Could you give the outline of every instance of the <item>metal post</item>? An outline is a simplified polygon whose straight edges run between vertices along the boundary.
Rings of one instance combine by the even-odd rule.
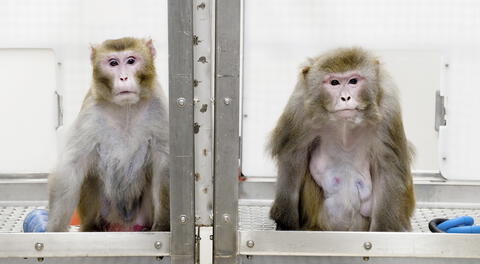
[[[169,72],[170,153],[170,162],[171,236],[171,255],[173,264],[194,264],[195,241],[194,222],[194,166],[193,107],[193,45],[192,0],[168,0]]]
[[[213,0],[194,0],[193,11],[194,45],[194,112],[195,154],[195,178],[196,182],[195,186],[196,224],[199,227],[211,226],[213,221],[213,133],[213,105],[212,100],[213,92],[212,71],[213,66],[212,41]]]
[[[215,33],[216,33],[215,44],[215,126],[214,147],[215,151],[214,182],[214,263],[237,263],[237,245],[238,183],[239,161],[239,87],[240,53],[241,0],[222,0],[216,2]]]

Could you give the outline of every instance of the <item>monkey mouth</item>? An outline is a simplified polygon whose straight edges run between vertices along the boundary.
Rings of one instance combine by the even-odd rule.
[[[122,91],[116,94],[119,95],[123,95],[132,94],[136,94],[136,92],[132,91]]]

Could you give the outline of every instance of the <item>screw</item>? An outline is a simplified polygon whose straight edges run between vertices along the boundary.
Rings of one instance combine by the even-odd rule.
[[[187,222],[187,216],[185,215],[181,215],[180,217],[180,221],[183,225],[184,224]]]
[[[252,248],[253,248],[255,244],[253,240],[248,240],[247,243],[247,247]]]
[[[230,221],[230,216],[228,214],[224,214],[223,217],[225,223],[229,223]]]
[[[39,242],[35,243],[35,249],[38,251],[42,251],[44,248],[44,244],[42,243],[37,243]]]
[[[38,258],[37,259],[38,262],[43,262],[44,260],[44,258],[42,257],[40,257]]]
[[[161,249],[162,245],[163,244],[159,241],[156,241],[154,244],[155,248],[157,249]]]
[[[363,261],[369,261],[369,257],[363,257]]]
[[[372,243],[370,242],[365,242],[363,245],[366,250],[370,250],[372,247]]]
[[[224,98],[224,103],[225,105],[229,105],[231,103],[232,99],[227,97],[228,98]]]
[[[185,98],[181,97],[177,99],[177,106],[182,107],[185,105]]]

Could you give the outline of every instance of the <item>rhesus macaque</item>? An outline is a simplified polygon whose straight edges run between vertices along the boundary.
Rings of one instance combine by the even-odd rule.
[[[168,231],[170,227],[169,222],[169,185],[168,162],[169,147],[168,142],[168,117],[166,100],[157,82],[154,63],[155,51],[152,41],[132,38],[124,38],[105,41],[91,50],[91,61],[93,69],[93,81],[90,89],[84,100],[81,110],[70,132],[65,148],[61,154],[55,172],[49,176],[49,212],[48,231],[67,231],[72,214],[77,205],[81,223],[81,231]]]
[[[366,51],[359,48],[334,50],[316,58],[310,59],[299,75],[297,84],[271,136],[269,146],[271,153],[278,165],[278,175],[276,195],[270,214],[275,221],[279,230],[365,231],[407,231],[411,229],[410,218],[414,210],[415,202],[410,167],[412,154],[405,136],[399,102],[394,85],[376,58]]]

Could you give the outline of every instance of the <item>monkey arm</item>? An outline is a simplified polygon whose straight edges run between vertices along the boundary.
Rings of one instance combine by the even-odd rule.
[[[67,158],[67,159],[59,164],[56,171],[49,176],[49,218],[47,227],[47,231],[52,232],[64,232],[68,231],[68,227],[72,214],[78,203],[80,196],[81,187],[87,171],[87,159],[73,160]]]
[[[154,231],[170,231],[169,197],[169,180],[168,159],[168,155],[159,151],[154,151],[152,154],[152,183],[151,187],[152,189],[153,211],[154,209],[153,224],[151,230]]]
[[[306,156],[302,155],[299,153],[295,155],[283,155],[278,158],[278,173],[275,199],[270,212],[270,216],[276,222],[278,230],[296,230],[300,229],[299,204],[300,189],[305,172]]]
[[[381,142],[377,148],[371,167],[372,173],[374,199],[370,231],[407,231],[411,230],[410,217],[412,216],[415,206],[415,202],[412,177],[410,169],[412,156],[412,152],[408,145],[405,135],[399,111],[390,118],[389,122],[384,122],[384,127],[379,136]]]

